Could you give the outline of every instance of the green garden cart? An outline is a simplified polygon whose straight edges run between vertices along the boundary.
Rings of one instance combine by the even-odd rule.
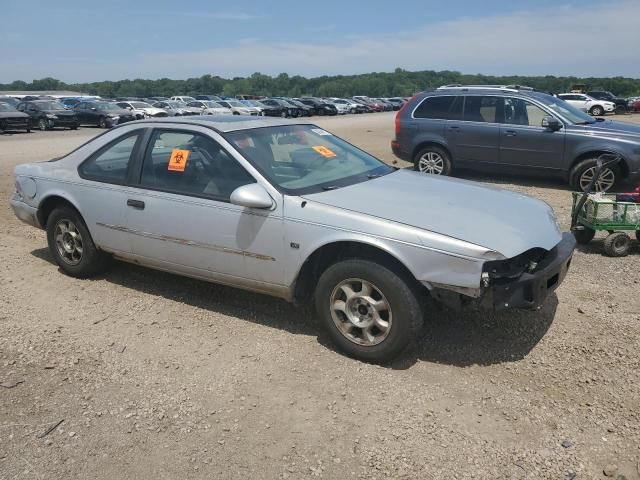
[[[584,192],[573,192],[572,217],[571,229],[578,244],[588,244],[594,237],[597,231],[606,231],[610,234],[605,238],[604,245],[605,254],[614,257],[626,256],[630,251],[632,244],[632,239],[629,233],[635,231],[636,238],[640,241],[640,203],[616,201],[616,194],[608,194],[604,193],[592,194],[593,188],[603,168],[614,164],[622,159],[617,155],[605,154],[598,157],[596,171],[592,180]]]

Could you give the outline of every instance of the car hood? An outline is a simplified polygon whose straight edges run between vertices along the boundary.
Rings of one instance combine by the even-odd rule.
[[[303,196],[307,200],[407,225],[472,243],[498,252],[509,258],[536,247],[550,250],[560,242],[562,235],[551,207],[544,202],[518,193],[478,183],[453,178],[422,174],[403,169],[382,177],[335,190]]]
[[[588,125],[580,126],[591,131],[607,133],[613,133],[617,132],[625,134],[631,134],[640,136],[640,124],[636,124],[609,120],[599,121]]]
[[[19,111],[0,111],[0,118],[30,118],[29,115]]]
[[[154,107],[147,107],[140,109],[140,110],[150,115],[154,115],[156,114],[165,112],[166,110],[160,108]]]

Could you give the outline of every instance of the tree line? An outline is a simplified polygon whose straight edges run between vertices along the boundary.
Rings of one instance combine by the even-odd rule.
[[[447,84],[516,85],[525,85],[553,93],[568,92],[572,85],[583,84],[592,89],[605,89],[623,97],[640,95],[640,79],[620,77],[601,78],[595,77],[517,76],[499,76],[463,74],[455,71],[435,71],[429,70],[413,72],[398,68],[391,72],[377,72],[355,75],[322,76],[310,78],[282,73],[276,76],[270,76],[257,72],[247,77],[236,77],[228,79],[208,74],[200,77],[183,80],[164,78],[154,80],[142,79],[80,83],[66,83],[53,78],[38,79],[28,83],[20,80],[7,84],[0,84],[0,90],[72,90],[104,97],[128,96],[139,97],[208,94],[220,94],[231,96],[242,94],[253,95],[298,97],[307,95],[325,97],[344,97],[356,95],[366,95],[374,97],[410,96],[417,92]]]

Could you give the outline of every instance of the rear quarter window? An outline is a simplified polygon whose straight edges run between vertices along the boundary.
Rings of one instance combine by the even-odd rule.
[[[445,96],[438,96],[428,97],[421,102],[415,110],[413,114],[414,118],[445,119],[460,119],[462,112],[462,96],[447,95]]]

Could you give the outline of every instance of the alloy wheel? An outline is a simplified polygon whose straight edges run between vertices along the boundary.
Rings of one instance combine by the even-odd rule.
[[[41,118],[38,122],[38,126],[41,131],[46,131],[48,126],[46,120]]]
[[[67,219],[60,219],[56,225],[54,236],[58,253],[63,261],[70,265],[78,265],[82,259],[84,245],[82,237],[78,229],[74,223]]]
[[[392,321],[392,315],[391,306],[382,292],[373,283],[357,278],[353,278],[342,281],[334,289],[330,298],[330,305],[331,315],[335,325],[340,333],[351,342],[364,346],[374,346],[385,340],[391,331]]]
[[[444,160],[441,155],[435,152],[427,152],[419,159],[418,166],[420,172],[425,173],[440,175],[443,173],[445,164]]]
[[[596,181],[594,187],[596,191],[601,192],[599,191],[605,192],[612,188],[615,183],[615,173],[609,168],[604,168],[601,172],[599,177]],[[585,191],[592,180],[596,172],[596,166],[587,169],[580,175],[579,184],[581,190]]]

